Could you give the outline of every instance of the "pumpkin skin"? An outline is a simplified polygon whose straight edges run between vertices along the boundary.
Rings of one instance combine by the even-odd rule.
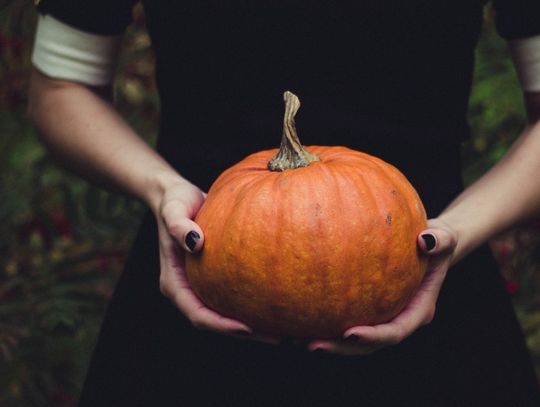
[[[275,172],[268,169],[268,162],[278,150],[262,151],[251,155],[222,173],[209,190],[207,198],[195,219],[205,234],[204,248],[199,254],[188,254],[186,258],[186,272],[192,288],[205,304],[219,313],[242,321],[258,332],[305,338],[331,338],[341,336],[346,329],[359,325],[371,325],[387,322],[399,313],[409,301],[423,278],[428,261],[417,250],[417,236],[427,225],[425,210],[416,192],[405,177],[393,166],[375,157],[343,147],[312,146],[307,149],[321,159],[304,167]]]

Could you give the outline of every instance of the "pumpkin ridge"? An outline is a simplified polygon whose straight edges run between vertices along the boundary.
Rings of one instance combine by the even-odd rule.
[[[400,192],[405,195],[407,195],[409,199],[405,199],[405,203],[409,211],[410,219],[416,219],[419,214],[422,218],[426,218],[426,214],[424,209],[419,213],[416,206],[413,208],[411,208],[410,203],[415,203],[420,201],[418,193],[414,187],[406,178],[396,167],[392,166],[385,166],[383,162],[378,164],[383,173],[390,179],[394,182],[398,182],[400,186]],[[425,221],[423,225],[427,226],[427,221]]]
[[[353,184],[357,188],[351,178],[351,172],[333,171],[327,166],[326,171],[333,179],[335,195],[333,198],[340,202],[342,207],[343,212],[348,213],[351,211],[356,215],[348,217],[344,217],[341,213],[337,216],[335,221],[340,224],[341,234],[349,237],[348,241],[340,243],[341,245],[352,246],[361,250],[363,244],[354,225],[351,224],[352,219],[363,218],[363,215],[356,214],[357,206],[355,200],[351,195]],[[346,293],[353,298],[357,296],[351,288],[355,286],[361,272],[362,265],[365,261],[365,258],[350,259],[346,262],[343,261],[344,255],[340,255],[338,260],[347,272],[341,274],[339,279],[340,285],[337,291],[340,293]],[[336,310],[337,315],[344,322],[349,316],[348,310],[352,304],[343,301],[335,300],[341,307]]]
[[[340,161],[348,155],[352,150],[346,147],[340,146],[320,146],[314,145],[316,146],[308,146],[307,148],[317,154],[322,162],[332,162],[337,160]]]
[[[411,281],[409,289],[404,289],[404,292],[409,292],[409,296],[403,299],[407,301],[413,293],[413,288],[420,283],[423,277],[427,260],[419,255],[416,242],[417,236],[427,225],[426,214],[423,208],[419,211],[417,207],[412,208],[411,203],[421,201],[415,189],[398,169],[393,166],[384,166],[384,161],[379,164],[381,168],[381,175],[383,174],[397,184],[401,198],[400,200],[400,221],[406,222],[408,241],[409,247],[410,256],[405,258],[409,261],[405,264],[400,265],[400,270],[409,277],[412,275],[414,269],[421,266],[424,272],[418,274],[417,279],[405,278],[402,281]]]

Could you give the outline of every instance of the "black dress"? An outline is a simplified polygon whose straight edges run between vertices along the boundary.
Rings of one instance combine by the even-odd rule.
[[[205,190],[222,170],[254,151],[278,146],[283,109],[282,92],[288,89],[299,95],[303,104],[296,121],[303,144],[344,145],[380,156],[400,168],[416,188],[433,218],[462,190],[459,147],[468,134],[466,115],[475,47],[482,22],[484,0],[354,1],[350,0],[194,1],[151,0],[144,2],[147,23],[157,61],[157,80],[161,98],[161,127],[158,150],[184,176]],[[156,225],[150,213],[144,219],[104,322],[81,398],[81,406],[447,406],[540,406],[536,379],[524,341],[495,264],[485,247],[470,255],[450,271],[440,295],[435,320],[402,343],[366,357],[344,357],[310,353],[290,343],[274,346],[234,339],[196,330],[160,293],[158,285],[159,266]],[[131,1],[105,1],[43,0],[39,9],[81,29],[102,34],[119,33],[129,24]],[[540,34],[539,1],[496,1],[498,30],[506,39]]]

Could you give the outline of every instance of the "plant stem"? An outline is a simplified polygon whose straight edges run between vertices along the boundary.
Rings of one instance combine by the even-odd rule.
[[[283,125],[283,131],[282,138],[279,150],[275,156],[268,162],[268,167],[270,171],[283,171],[287,169],[294,169],[307,166],[314,161],[320,161],[319,157],[308,152],[300,143],[296,130],[294,118],[300,106],[300,102],[297,96],[289,91],[284,92],[285,110]]]

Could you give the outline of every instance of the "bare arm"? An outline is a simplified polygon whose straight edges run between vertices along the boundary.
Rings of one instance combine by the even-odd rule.
[[[437,299],[449,267],[499,232],[532,216],[540,213],[540,93],[527,93],[526,98],[527,109],[529,116],[529,125],[502,160],[475,183],[458,196],[439,217],[429,221],[429,229],[422,232],[418,239],[419,248],[429,257],[428,271],[419,289],[407,307],[396,317],[387,323],[374,326],[361,326],[348,329],[344,334],[345,341],[314,340],[307,345],[310,350],[320,349],[333,353],[354,355],[369,354],[380,348],[398,343],[410,335],[421,326],[430,323],[434,317]],[[426,241],[422,236],[432,237]]]
[[[170,186],[176,183],[187,182],[171,168],[169,164],[139,137],[135,133],[106,99],[110,96],[110,88],[92,88],[73,82],[52,79],[34,69],[30,78],[29,105],[29,114],[44,142],[68,168],[94,182],[124,191],[138,198],[156,211],[164,191]]]
[[[454,263],[496,234],[540,212],[540,93],[527,93],[525,98],[529,117],[529,125],[507,153],[495,166],[454,200],[438,219],[454,229],[457,235],[457,245],[453,258]]]
[[[106,88],[98,89],[72,82],[52,79],[34,69],[30,83],[30,95],[29,114],[37,127],[45,144],[73,171],[95,182],[124,191],[140,199],[150,207],[156,217],[160,252],[160,290],[196,327],[230,335],[251,333],[251,329],[241,322],[224,317],[205,307],[192,291],[185,275],[184,262],[184,250],[195,251],[202,247],[204,236],[199,226],[192,220],[205,199],[205,194],[181,176],[159,155],[139,137],[103,97],[109,93]],[[276,341],[269,338],[252,335],[253,339]]]

